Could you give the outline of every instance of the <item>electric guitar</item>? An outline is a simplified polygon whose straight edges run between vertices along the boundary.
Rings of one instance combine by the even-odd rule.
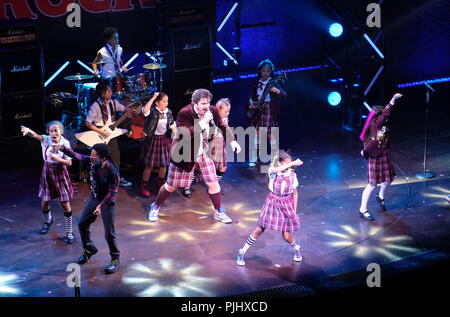
[[[110,133],[108,137],[96,131],[90,130],[92,131],[81,132],[74,135],[80,141],[90,147],[98,143],[108,144],[110,140],[128,132],[128,129],[116,128],[134,112],[140,112],[142,108],[142,105],[138,100],[130,105],[131,109],[126,112],[122,117],[113,123],[108,123],[100,129],[103,131]]]
[[[274,87],[280,82],[284,82],[287,78],[286,72],[282,72],[281,74],[272,79],[267,83],[265,88],[262,94],[258,100],[255,105],[255,109],[252,109],[247,106],[246,116],[247,120],[251,123],[254,123],[261,115],[263,111],[262,106],[263,105],[267,95],[270,93],[270,89]]]

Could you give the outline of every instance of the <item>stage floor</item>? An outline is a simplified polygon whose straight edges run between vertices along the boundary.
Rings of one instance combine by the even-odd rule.
[[[129,189],[120,188],[116,212],[116,228],[118,245],[121,252],[121,268],[116,274],[106,275],[103,270],[110,258],[105,240],[102,221],[98,218],[91,228],[93,241],[100,250],[89,262],[81,267],[81,296],[227,296],[292,285],[301,285],[311,281],[363,269],[370,263],[388,263],[449,245],[450,206],[444,199],[450,192],[450,133],[435,136],[429,144],[429,169],[438,173],[435,178],[424,181],[415,177],[415,173],[422,170],[422,138],[398,142],[392,145],[392,158],[398,175],[386,197],[387,212],[380,212],[373,193],[369,206],[375,218],[371,223],[360,218],[358,212],[362,190],[366,184],[366,162],[359,154],[360,145],[356,135],[344,130],[335,132],[324,132],[306,140],[301,140],[291,151],[305,162],[296,172],[300,181],[298,214],[302,222],[302,230],[294,234],[302,248],[303,262],[295,264],[291,248],[282,240],[281,233],[266,231],[246,253],[246,267],[238,267],[235,262],[236,254],[256,225],[256,220],[267,193],[265,175],[242,163],[231,164],[221,182],[223,189],[222,203],[233,220],[233,224],[224,224],[213,221],[213,209],[203,184],[194,184],[193,199],[185,199],[176,191],[161,207],[158,223],[149,223],[146,218],[149,207],[156,197],[147,198],[140,197],[137,174],[130,178],[135,184]],[[75,261],[82,251],[77,223],[90,192],[88,184],[75,182],[76,193],[72,203],[76,241],[73,245],[66,245],[62,240],[65,225],[62,208],[57,202],[52,204],[52,211],[57,221],[46,236],[38,234],[42,224],[40,200],[37,196],[40,170],[26,168],[0,172],[0,288],[2,296],[42,296],[46,297],[73,296],[75,291],[66,285],[67,265]]]

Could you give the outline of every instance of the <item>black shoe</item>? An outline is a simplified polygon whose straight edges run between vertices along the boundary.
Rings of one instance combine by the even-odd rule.
[[[63,238],[63,241],[67,244],[73,244],[75,240],[75,238],[73,234],[71,234],[69,238],[67,235]]]
[[[380,208],[382,211],[386,211],[387,210],[385,206],[385,202],[383,198],[382,200],[377,194],[376,199],[380,206]]]
[[[44,222],[43,227],[40,232],[41,235],[47,234],[50,228],[53,224],[55,222],[54,217],[52,217],[50,222],[48,223]]]
[[[187,188],[183,188],[182,191],[183,196],[188,198],[192,198],[192,194],[190,188],[191,187],[185,187]]]
[[[92,256],[98,252],[98,249],[94,247],[91,247],[91,250],[83,249],[83,253],[77,260],[78,264],[83,264],[87,263]]]
[[[120,265],[120,260],[118,259],[112,259],[109,263],[105,268],[105,272],[108,274],[110,274],[114,273],[119,269]]]
[[[368,213],[370,212],[366,210],[365,212],[359,212],[361,217],[369,221],[373,221],[374,219],[370,213]]]

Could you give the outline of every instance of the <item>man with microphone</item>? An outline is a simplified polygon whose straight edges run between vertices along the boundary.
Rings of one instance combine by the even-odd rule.
[[[207,155],[208,145],[208,138],[212,133],[208,130],[217,128],[221,130],[227,141],[231,141],[230,144],[233,150],[238,153],[242,150],[239,145],[235,140],[234,135],[230,128],[221,121],[217,108],[210,105],[213,96],[209,90],[205,89],[197,89],[192,93],[191,103],[180,110],[176,118],[177,128],[177,134],[172,142],[171,157],[167,181],[160,189],[155,202],[151,206],[148,216],[148,220],[152,222],[157,221],[160,206],[169,196],[174,191],[179,187],[190,187],[195,170],[201,173],[204,180],[208,188],[208,193],[215,210],[214,219],[226,223],[232,223],[231,218],[225,213],[225,209],[221,204],[221,190],[217,179],[215,166],[211,158]]]

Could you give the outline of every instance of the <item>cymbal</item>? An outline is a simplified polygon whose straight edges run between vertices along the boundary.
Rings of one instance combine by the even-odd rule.
[[[92,75],[76,74],[78,75],[73,75],[64,77],[65,80],[82,80],[87,79],[95,77]]]
[[[169,52],[165,52],[155,51],[156,52],[152,52],[149,54],[156,56],[162,56],[167,54]]]
[[[92,62],[91,64],[99,65],[106,64],[115,64],[113,63],[105,61],[107,60],[102,59],[97,62]]]
[[[150,64],[145,64],[142,66],[144,69],[153,70],[166,68],[167,66],[166,64],[152,63],[148,63]]]

